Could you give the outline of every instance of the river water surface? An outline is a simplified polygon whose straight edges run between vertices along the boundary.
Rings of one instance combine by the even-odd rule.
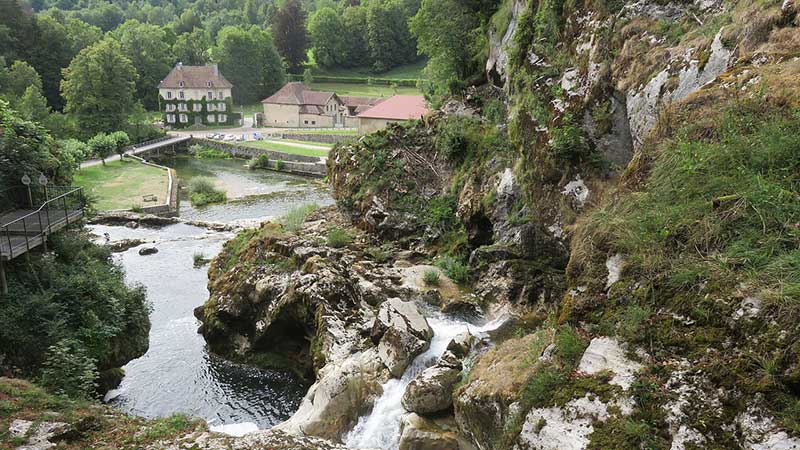
[[[125,270],[127,283],[144,285],[153,308],[151,315],[150,347],[146,354],[125,366],[126,375],[118,389],[109,392],[106,401],[126,412],[145,417],[159,417],[179,413],[202,417],[213,427],[248,424],[244,429],[267,428],[289,417],[297,408],[308,387],[290,374],[250,368],[228,362],[208,352],[203,337],[196,332],[200,323],[193,316],[193,309],[203,304],[207,298],[207,267],[193,268],[193,258],[196,253],[212,258],[233,235],[182,224],[177,224],[157,229],[145,228],[133,229],[117,226],[91,226],[94,233],[112,240],[141,239],[152,242],[144,245],[157,247],[159,253],[140,257],[138,246],[114,256]],[[279,217],[297,206],[313,203],[323,206],[333,202],[326,189],[319,181],[266,171],[248,171],[241,160],[200,160],[179,158],[165,163],[175,168],[181,180],[186,181],[193,176],[201,175],[210,177],[236,201],[195,209],[186,198],[181,201],[181,217],[197,220],[231,223]]]

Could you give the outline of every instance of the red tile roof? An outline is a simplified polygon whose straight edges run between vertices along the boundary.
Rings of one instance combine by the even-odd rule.
[[[211,88],[231,88],[234,86],[220,73],[217,65],[193,66],[186,66],[179,63],[169,73],[159,84],[159,88],[173,88],[177,89],[182,88],[208,88],[208,82],[211,82]]]
[[[417,119],[428,113],[426,102],[423,96],[396,95],[379,103],[375,106],[359,114],[358,117],[363,118],[370,118],[396,120],[406,120]]]
[[[261,102],[264,103],[282,104],[297,105],[315,105],[319,106],[326,105],[332,96],[336,94],[332,92],[327,92],[313,91],[308,89],[300,82],[290,82],[285,85],[273,95]]]

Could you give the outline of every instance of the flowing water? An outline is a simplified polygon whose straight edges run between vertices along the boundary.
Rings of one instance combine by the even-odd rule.
[[[224,242],[233,237],[233,233],[221,233],[183,224],[178,224],[156,229],[145,228],[133,229],[116,226],[91,226],[94,233],[112,240],[141,239],[154,242],[144,246],[155,246],[159,251],[154,255],[140,256],[136,247],[114,256],[125,270],[127,283],[144,285],[153,308],[151,315],[150,347],[146,355],[125,365],[126,375],[120,386],[106,395],[107,402],[126,412],[145,417],[162,417],[176,412],[205,418],[216,430],[237,434],[257,428],[267,428],[289,417],[297,408],[308,387],[291,375],[279,372],[254,369],[231,363],[208,352],[202,336],[197,333],[199,322],[193,317],[193,309],[203,304],[207,298],[207,267],[194,268],[194,254],[201,253],[210,259],[220,251]],[[165,163],[177,169],[178,177],[184,181],[193,176],[202,175],[211,177],[233,197],[249,196],[242,200],[203,208],[193,208],[187,199],[181,203],[181,216],[197,220],[228,222],[279,217],[298,205],[313,203],[324,205],[333,203],[326,189],[317,181],[271,172],[246,170],[241,160],[196,160],[179,158]]]
[[[345,438],[345,445],[350,448],[378,448],[386,450],[396,450],[399,446],[401,416],[407,412],[401,404],[402,397],[409,383],[421,372],[435,364],[439,357],[443,354],[451,340],[460,334],[466,332],[479,336],[486,332],[496,329],[502,324],[504,319],[497,319],[480,326],[475,325],[432,311],[427,318],[429,324],[434,333],[429,349],[415,358],[400,379],[391,379],[383,385],[383,393],[376,401],[370,414],[361,417],[355,427]]]

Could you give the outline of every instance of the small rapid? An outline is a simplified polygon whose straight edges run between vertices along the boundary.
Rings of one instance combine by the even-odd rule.
[[[447,316],[437,311],[427,317],[428,323],[434,333],[429,349],[415,358],[400,379],[393,378],[382,385],[383,393],[375,402],[371,413],[361,417],[351,432],[345,437],[344,442],[348,448],[379,448],[385,450],[395,450],[399,447],[400,435],[400,422],[402,415],[407,412],[400,402],[408,384],[419,374],[436,363],[438,359],[445,351],[450,341],[461,333],[468,332],[479,337],[487,332],[498,328],[506,320],[502,317],[479,326]]]

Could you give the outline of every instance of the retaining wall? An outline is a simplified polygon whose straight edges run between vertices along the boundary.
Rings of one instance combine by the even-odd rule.
[[[357,138],[359,137],[356,135],[328,134],[305,133],[299,132],[273,132],[271,133],[263,133],[267,136],[282,139],[298,140],[302,141],[324,143],[333,144]]]
[[[168,188],[165,202],[163,204],[150,206],[143,206],[141,209],[143,213],[161,216],[172,216],[178,214],[178,185],[176,172],[172,169],[164,166],[149,162],[135,155],[128,154],[124,156],[138,161],[142,164],[158,168],[166,171],[168,176]]]

